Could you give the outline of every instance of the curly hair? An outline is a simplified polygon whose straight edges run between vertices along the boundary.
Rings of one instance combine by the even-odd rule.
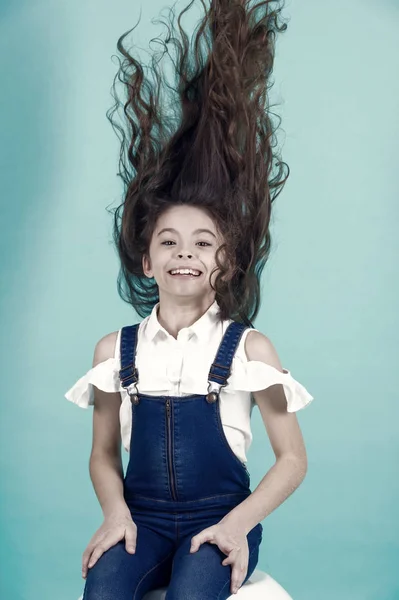
[[[249,0],[210,0],[210,9],[200,0],[206,13],[196,28],[192,50],[181,22],[182,16],[193,4],[194,0],[180,12],[177,23],[181,38],[177,34],[173,6],[169,11],[168,35],[165,40],[152,38],[162,44],[163,52],[153,53],[150,71],[155,77],[155,83],[145,77],[143,66],[122,43],[135,26],[118,39],[117,48],[123,57],[113,82],[112,93],[115,103],[106,114],[121,143],[118,175],[124,183],[123,201],[113,212],[113,240],[121,262],[117,284],[119,296],[131,305],[142,318],[148,316],[160,297],[157,282],[143,273],[142,256],[148,253],[153,231],[162,212],[175,205],[195,206],[206,211],[225,241],[217,250],[215,259],[219,272],[214,282],[215,297],[220,307],[220,319],[232,319],[250,325],[259,311],[260,299],[260,277],[270,253],[271,237],[269,229],[272,204],[288,178],[289,168],[273,150],[277,143],[271,119],[268,93],[274,60],[276,32],[285,31],[287,24],[278,22],[282,6],[271,0],[259,1],[249,9]],[[158,64],[170,46],[177,48],[177,58],[173,63],[174,85],[168,84]],[[118,97],[115,85],[117,79],[124,85],[123,116],[126,126],[122,126],[112,118],[122,104]],[[169,107],[161,99],[164,85],[173,94]],[[220,252],[229,260],[220,261]]]

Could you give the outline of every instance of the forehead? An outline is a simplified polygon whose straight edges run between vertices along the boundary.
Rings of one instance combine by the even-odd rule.
[[[190,206],[176,206],[164,211],[158,218],[155,230],[155,234],[159,234],[162,230],[167,229],[171,232],[176,234],[183,233],[189,233],[193,234],[210,232],[216,235],[217,231],[217,225],[206,211],[196,207]]]
[[[207,228],[198,228],[193,231],[192,230],[192,235],[201,234],[205,233],[211,235],[212,237],[216,237],[216,235],[214,232]],[[179,231],[174,228],[170,227],[160,229],[157,233],[158,237],[159,236],[164,233],[172,233],[178,235],[179,235]]]

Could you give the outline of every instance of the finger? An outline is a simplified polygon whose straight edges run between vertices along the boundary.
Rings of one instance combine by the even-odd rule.
[[[241,586],[243,581],[244,581],[247,569],[247,566],[237,560],[232,567],[231,584],[231,589],[232,593],[236,593]]]
[[[105,551],[106,551],[111,547],[119,540],[119,536],[115,540],[109,536],[103,540],[97,545],[92,554],[87,567],[92,568]]]
[[[228,555],[222,562],[223,565],[226,565],[234,563],[237,559],[237,556],[236,551],[237,553],[240,549],[240,547],[235,547],[230,549]]]
[[[84,552],[82,556],[82,574],[85,574],[87,571],[88,563],[90,559],[92,553],[95,547],[95,545],[93,544],[89,544]]]
[[[105,551],[105,547],[101,544],[97,546],[96,547],[91,556],[88,564],[88,568],[92,568],[104,552]]]
[[[135,553],[136,548],[137,530],[133,527],[127,527],[125,531],[125,536],[126,544],[125,542],[126,550],[129,552]]]
[[[201,532],[195,536],[191,539],[191,543],[190,552],[194,552],[197,551],[201,544],[209,540],[212,544],[213,542],[214,534],[212,530],[210,529],[206,529]]]

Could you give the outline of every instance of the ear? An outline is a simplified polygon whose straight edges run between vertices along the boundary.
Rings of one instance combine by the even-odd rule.
[[[232,279],[234,272],[233,267],[232,269],[231,261],[229,260],[227,260],[227,272],[222,276],[222,280],[226,282],[230,281]]]
[[[231,280],[233,275],[233,272],[232,263],[230,259],[226,254],[226,248],[225,248],[221,251],[220,255],[220,259],[222,263],[226,269],[226,273],[222,276],[222,281],[227,282]]]
[[[149,256],[145,254],[143,254],[142,259],[142,266],[143,272],[146,276],[150,278],[154,276],[153,275],[151,267],[151,262]]]
[[[222,276],[222,280],[225,282],[227,282],[231,280],[232,276],[232,275],[231,271],[229,271],[224,275]]]

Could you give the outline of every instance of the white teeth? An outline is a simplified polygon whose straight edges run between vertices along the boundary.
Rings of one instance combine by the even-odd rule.
[[[200,272],[192,269],[176,269],[169,272],[173,275],[176,274],[186,274],[186,275],[190,274],[194,276],[199,276],[200,274]]]

